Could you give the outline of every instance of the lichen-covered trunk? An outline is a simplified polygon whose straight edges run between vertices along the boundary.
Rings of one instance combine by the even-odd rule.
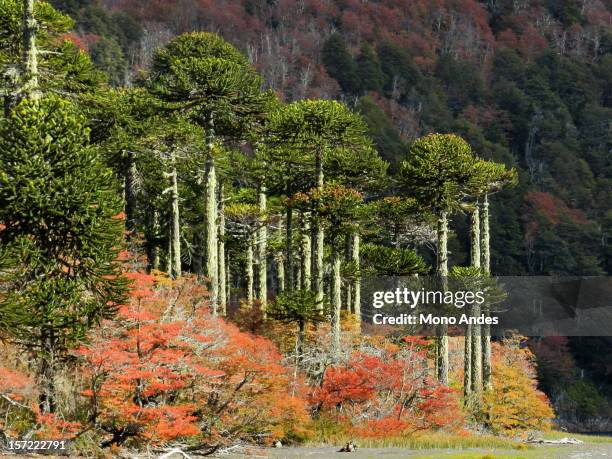
[[[159,250],[157,241],[159,230],[159,214],[157,210],[150,205],[147,210],[147,220],[146,243],[146,247],[148,266],[148,271],[157,270],[159,269]]]
[[[324,269],[323,265],[324,255],[324,230],[318,216],[315,216],[313,228],[314,235],[313,254],[314,289],[317,303],[323,309],[324,287]],[[316,172],[316,185],[318,190],[322,190],[324,184],[323,165],[323,152],[320,148],[316,153],[316,162],[315,166]]]
[[[281,252],[275,256],[276,265],[277,289],[279,293],[285,291],[285,269],[284,256]]]
[[[217,215],[218,210],[217,201],[217,181],[215,164],[213,158],[209,158],[207,162],[206,175],[206,196],[205,225],[206,247],[206,277],[208,278],[213,315],[217,315],[218,311],[219,292],[218,287],[218,248]]]
[[[485,194],[482,205],[481,218],[481,257],[482,263],[481,267],[486,275],[490,275],[490,233],[489,204],[488,195]],[[486,390],[492,389],[491,345],[491,329],[489,324],[484,324],[482,328],[482,369],[483,385]],[[486,304],[482,306],[485,314],[490,313],[489,308]]]
[[[438,219],[437,228],[437,274],[441,282],[441,289],[444,293],[448,288],[448,213],[445,211],[441,211]],[[438,327],[436,362],[437,374],[438,379],[443,385],[448,385],[449,379],[449,347],[448,326],[444,324]]]
[[[471,267],[481,268],[481,243],[480,239],[481,235],[480,226],[480,217],[479,206],[477,202],[474,209],[471,213],[470,220],[470,239]]]
[[[360,294],[361,290],[360,259],[360,237],[358,229],[352,234],[351,259],[357,269],[357,273],[353,282],[351,299],[353,304],[352,309],[353,312],[357,321],[361,323],[361,312],[360,308],[361,298]]]
[[[176,167],[173,167],[171,174],[171,220],[172,218],[171,227],[171,237],[172,269],[171,276],[177,278],[181,276],[181,257],[180,234],[180,219],[178,183]]]
[[[226,281],[225,234],[225,223],[224,200],[224,187],[222,182],[219,186],[218,233],[219,238],[218,247],[218,272],[219,280],[218,284],[219,294],[219,311],[220,315],[225,316],[227,312],[227,300]]]
[[[246,271],[247,293],[247,302],[250,308],[252,306],[254,298],[254,259],[253,240],[253,236],[249,235],[247,240],[246,263]]]
[[[301,250],[301,260],[302,288],[306,290],[310,290],[312,285],[311,272],[311,253],[312,249],[311,238],[310,215],[308,213],[304,213],[302,219],[302,237],[301,241],[302,245]]]
[[[483,383],[482,364],[483,360],[481,328],[478,324],[474,324],[471,329],[472,341],[472,353],[471,372],[472,370],[471,383],[472,391],[476,394],[482,393]],[[472,307],[473,311],[472,317],[478,317],[481,313],[481,309],[479,305],[475,303]]]
[[[259,197],[260,227],[258,233],[257,245],[258,251],[258,273],[257,298],[261,303],[263,309],[265,309],[265,305],[267,301],[267,229],[266,221],[267,203],[266,189],[265,186],[261,185],[259,191]]]
[[[481,326],[478,324],[471,324],[468,331],[471,336],[471,352],[469,365],[471,373],[470,379],[471,391],[478,394],[482,391],[482,349]],[[471,265],[477,268],[481,268],[480,219],[479,205],[478,201],[470,216],[470,241]],[[470,306],[471,316],[476,318],[480,315],[481,311],[480,305],[476,304]]]
[[[332,338],[333,354],[338,355],[340,348],[341,318],[341,308],[342,304],[341,297],[342,292],[341,285],[341,259],[340,252],[337,246],[337,241],[332,241],[332,258],[331,262],[332,266],[332,275],[330,293],[331,293],[332,319]]]
[[[30,97],[35,99],[40,98],[38,78],[38,54],[36,42],[38,28],[38,24],[34,16],[35,0],[23,0],[22,33],[22,47],[21,78],[20,93],[25,97]]]
[[[285,246],[285,285],[288,290],[295,288],[294,287],[293,241],[293,209],[289,206],[286,211]]]
[[[137,195],[136,177],[137,173],[135,157],[133,152],[128,152],[125,161],[124,187],[126,222],[126,229],[131,233],[135,231],[136,227]]]
[[[471,381],[472,373],[471,365],[472,357],[472,343],[471,328],[471,324],[467,324],[466,328],[464,348],[464,382],[463,380],[464,395],[466,399],[470,396],[471,392],[472,385]]]

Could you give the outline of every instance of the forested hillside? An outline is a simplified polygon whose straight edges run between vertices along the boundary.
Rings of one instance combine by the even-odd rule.
[[[239,47],[262,74],[265,86],[278,92],[286,101],[317,97],[341,99],[364,114],[382,156],[394,165],[403,157],[407,144],[424,133],[453,131],[465,137],[479,154],[521,168],[521,188],[500,196],[493,212],[493,266],[496,274],[571,274],[594,275],[611,272],[610,249],[606,243],[611,227],[610,139],[612,58],[611,5],[600,0],[504,1],[337,1],[189,1],[73,0],[52,2],[78,19],[75,42],[91,52],[94,63],[109,73],[114,84],[130,84],[150,61],[153,51],[174,35],[193,30],[214,30]],[[461,236],[453,244],[452,257],[457,263],[466,260],[467,239]]]
[[[467,315],[486,318],[505,295],[496,275],[606,276],[612,268],[612,250],[608,240],[612,226],[612,4],[595,0],[505,1],[287,1],[0,0],[0,87],[4,105],[0,121],[0,448],[14,438],[69,439],[81,455],[117,455],[121,449],[162,451],[170,444],[205,455],[238,445],[315,442],[338,443],[357,438],[396,443],[520,447],[510,439],[549,431],[552,425],[578,431],[608,431],[612,424],[610,338],[493,336],[488,324],[472,322],[458,338],[443,324],[429,337],[411,336],[410,329],[371,328],[361,284],[370,278],[420,279],[429,275],[445,294],[458,286],[485,291],[484,305],[467,304]]]
[[[291,0],[197,1],[75,0],[53,2],[78,20],[74,41],[91,52],[94,63],[109,73],[114,84],[131,84],[149,63],[154,50],[175,35],[192,30],[214,30],[239,47],[262,74],[264,85],[288,101],[304,98],[335,98],[343,101],[363,114],[379,151],[394,173],[410,142],[427,132],[454,132],[465,138],[479,155],[519,169],[519,187],[496,195],[491,210],[491,262],[493,272],[500,275],[609,275],[612,269],[612,250],[609,240],[612,229],[612,138],[612,5],[609,0],[478,1],[474,0],[357,1]],[[597,381],[610,383],[609,364],[599,361],[611,346],[609,341],[592,340],[587,344],[574,340],[579,360],[597,375]],[[468,223],[466,215],[455,214],[450,244],[450,263],[463,264],[469,261]],[[425,259],[433,263],[433,253],[424,252]]]

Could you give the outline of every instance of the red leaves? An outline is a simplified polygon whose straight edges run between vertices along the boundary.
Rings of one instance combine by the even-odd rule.
[[[132,283],[131,303],[121,307],[116,321],[107,323],[91,338],[91,343],[75,352],[80,358],[91,385],[81,393],[91,401],[91,412],[96,413],[100,424],[113,427],[108,432],[120,431],[129,426],[133,436],[151,443],[157,443],[181,437],[204,435],[211,444],[232,441],[246,429],[258,436],[271,429],[283,433],[307,419],[305,402],[288,394],[291,388],[288,372],[281,364],[281,356],[273,344],[264,338],[240,332],[237,327],[210,316],[208,310],[200,307],[207,304],[207,293],[199,287],[196,280],[188,277],[175,281],[140,273],[128,273]],[[277,408],[286,403],[292,410],[289,414]]]
[[[314,393],[312,399],[325,412],[336,413],[338,420],[351,424],[356,435],[365,436],[392,436],[402,433],[425,429],[451,429],[460,425],[462,417],[455,391],[426,377],[427,371],[426,351],[427,341],[420,338],[405,337],[403,346],[385,345],[357,353],[345,364],[328,369],[322,384]]]

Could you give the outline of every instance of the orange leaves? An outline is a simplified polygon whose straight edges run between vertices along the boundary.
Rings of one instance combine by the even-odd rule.
[[[150,443],[158,443],[182,437],[204,436],[210,444],[234,441],[233,436],[253,435],[258,441],[263,433],[274,432],[281,438],[296,425],[306,423],[308,417],[304,400],[290,396],[291,384],[289,374],[281,363],[282,357],[272,343],[264,338],[242,332],[235,326],[213,317],[203,306],[208,304],[208,296],[195,279],[187,278],[176,281],[140,273],[129,273],[133,288],[130,303],[121,307],[116,321],[106,323],[91,339],[91,343],[74,352],[80,358],[91,385],[81,393],[91,402],[90,412],[98,413],[98,421],[113,438],[112,442],[123,442],[128,438],[116,433],[126,431],[138,440]]]
[[[353,355],[349,361],[342,365],[328,369],[320,387],[315,390],[311,401],[321,407],[324,413],[336,413],[338,421],[348,423],[355,435],[379,437],[392,436],[424,429],[454,429],[460,425],[463,419],[459,406],[456,391],[427,378],[426,339],[406,337],[402,346],[389,343],[375,343],[375,347],[369,347]]]
[[[484,399],[488,425],[493,432],[506,434],[531,430],[544,430],[550,428],[550,421],[554,416],[554,412],[546,396],[537,389],[537,381],[534,377],[535,371],[532,354],[526,349],[519,349],[515,342],[510,345],[501,346],[496,344],[494,348],[493,371],[493,378],[494,386],[493,391],[487,392]]]

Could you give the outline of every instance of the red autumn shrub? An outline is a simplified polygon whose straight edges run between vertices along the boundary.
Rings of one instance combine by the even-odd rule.
[[[104,446],[120,445],[128,441],[158,443],[179,438],[194,437],[212,449],[241,438],[250,441],[300,435],[293,426],[301,426],[307,417],[304,401],[291,393],[293,383],[288,372],[281,364],[281,357],[272,343],[263,338],[240,332],[236,327],[210,315],[207,306],[207,294],[194,279],[186,278],[176,281],[139,273],[131,273],[132,284],[131,303],[120,307],[117,318],[104,324],[92,337],[90,344],[78,350],[89,385],[83,393],[89,400],[89,416],[94,426],[109,435]]]
[[[408,338],[401,346],[385,344],[376,346],[368,346],[353,354],[349,361],[327,370],[322,384],[314,393],[312,400],[325,413],[335,414],[339,422],[347,422],[357,436],[391,436],[429,429],[442,429],[453,430],[461,424],[462,418],[457,397],[454,390],[442,385],[428,377],[425,341],[420,339],[415,340]]]

